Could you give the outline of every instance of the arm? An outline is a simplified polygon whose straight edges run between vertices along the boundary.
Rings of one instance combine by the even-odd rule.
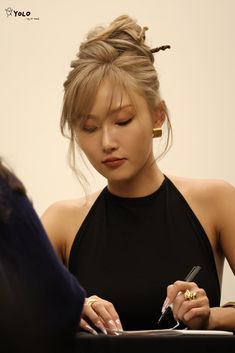
[[[70,213],[67,207],[62,202],[58,202],[48,207],[41,217],[41,221],[45,229],[49,239],[55,251],[60,259],[64,264],[68,264],[68,259],[66,255],[66,242],[68,238],[69,234],[69,225],[71,224],[70,219]]]
[[[41,221],[46,231],[52,245],[57,254],[64,264],[67,266],[69,261],[70,252],[73,242],[78,231],[82,223],[90,209],[91,205],[90,198],[83,198],[79,199],[61,201],[57,202],[48,207],[41,217]]]
[[[234,274],[235,272],[235,216],[235,191],[234,187],[223,181],[213,181],[203,186],[203,192],[197,192],[198,208],[202,210],[204,215],[207,215],[207,222],[210,223],[210,228],[214,230],[213,236],[209,239],[213,244],[214,254],[221,258],[226,258]],[[235,331],[235,307],[226,307],[210,308],[207,296],[204,290],[200,288],[194,283],[190,282],[176,281],[174,284],[169,286],[167,292],[168,304],[173,303],[173,310],[175,318],[184,322],[189,328],[196,329],[215,329]],[[196,300],[186,301],[183,294],[187,289],[198,294]]]
[[[215,206],[217,223],[218,243],[218,247],[220,247],[232,270],[235,275],[235,272],[235,205],[235,188],[231,185],[222,181],[218,186],[216,190],[215,197]],[[209,328],[214,329],[224,329],[228,330],[235,331],[235,308],[232,306],[228,306],[224,307],[216,308],[211,308],[211,313],[209,323]],[[231,300],[235,300],[232,297]]]

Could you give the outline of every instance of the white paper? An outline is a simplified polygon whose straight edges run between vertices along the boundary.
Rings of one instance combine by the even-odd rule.
[[[229,331],[215,330],[189,330],[185,329],[181,330],[171,329],[161,329],[157,330],[151,330],[121,331],[112,331],[112,333],[116,335],[133,336],[151,336],[155,335],[162,336],[168,336],[187,335],[233,335],[233,332]]]

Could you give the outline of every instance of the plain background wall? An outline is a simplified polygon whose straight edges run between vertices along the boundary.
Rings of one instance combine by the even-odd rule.
[[[0,145],[0,153],[9,163],[26,184],[29,194],[39,215],[52,203],[57,200],[80,197],[84,193],[67,165],[67,140],[61,136],[59,129],[59,121],[63,91],[63,84],[69,70],[69,66],[88,30],[95,25],[108,23],[116,16],[126,13],[136,18],[141,25],[147,25],[150,30],[146,33],[148,42],[152,47],[167,44],[171,44],[171,49],[156,55],[156,67],[159,73],[162,95],[168,105],[174,132],[174,141],[172,149],[160,163],[163,173],[200,178],[218,178],[226,180],[235,186],[234,150],[235,124],[234,86],[235,78],[235,0],[120,0],[116,1],[106,0],[56,0],[52,1],[42,0],[2,0],[0,4],[0,44],[1,50],[0,63],[1,90]],[[222,295],[222,303],[235,298],[235,288],[234,277],[226,263]],[[91,192],[105,185],[104,179],[93,172],[93,176],[89,174],[91,185]],[[5,9],[10,8],[16,11],[31,12],[30,16],[7,16]]]

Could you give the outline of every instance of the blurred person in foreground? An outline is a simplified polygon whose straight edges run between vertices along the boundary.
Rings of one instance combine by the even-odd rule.
[[[73,341],[73,337],[76,332],[82,311],[85,293],[76,279],[59,260],[50,243],[38,217],[31,203],[26,194],[26,189],[22,183],[4,162],[0,158],[0,314],[0,352],[28,352],[32,353],[39,352],[69,352],[69,348]]]

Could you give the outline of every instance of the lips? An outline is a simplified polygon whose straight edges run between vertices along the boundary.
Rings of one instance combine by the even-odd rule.
[[[102,163],[106,166],[110,168],[116,168],[120,166],[124,163],[125,163],[126,159],[124,158],[119,158],[111,157],[113,158],[108,158],[102,161]]]

